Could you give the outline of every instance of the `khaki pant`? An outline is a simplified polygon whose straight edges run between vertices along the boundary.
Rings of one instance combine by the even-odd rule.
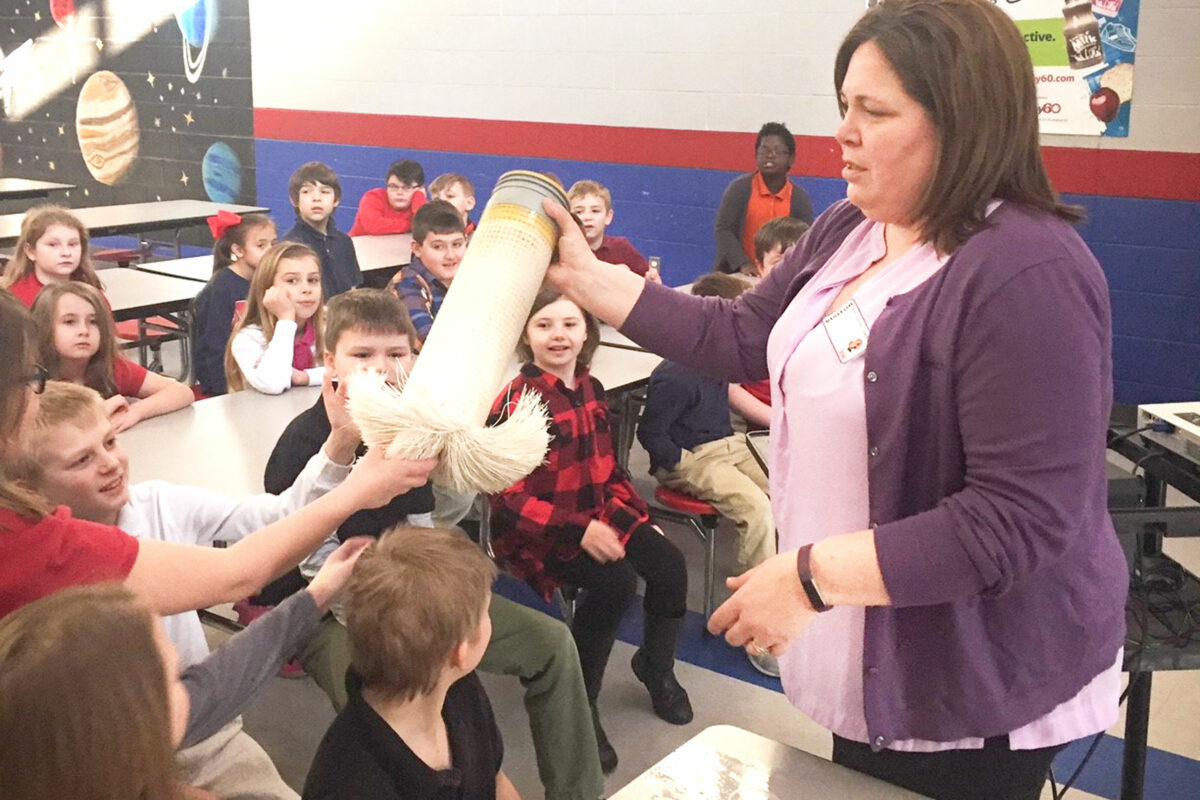
[[[299,800],[299,795],[283,781],[267,753],[244,731],[239,717],[208,738],[176,752],[176,759],[180,780],[187,785],[213,792],[225,800]]]
[[[664,485],[710,503],[724,516],[734,522],[738,532],[737,560],[743,571],[760,563],[776,553],[775,527],[769,499],[767,478],[751,452],[745,434],[740,433],[700,445],[692,450],[682,450],[679,464],[673,470],[659,469],[654,476]]]

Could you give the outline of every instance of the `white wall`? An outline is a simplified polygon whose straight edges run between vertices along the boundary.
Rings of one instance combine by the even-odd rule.
[[[831,136],[838,119],[832,91],[832,57],[842,37],[865,8],[860,0],[520,0],[345,0],[342,13],[331,13],[328,0],[256,0],[251,4],[252,50],[255,104],[259,107],[461,118],[497,119],[699,130],[752,131],[767,119],[784,120],[797,135]],[[1142,0],[1130,137],[1123,139],[1047,135],[1045,145],[1200,152],[1200,0]]]

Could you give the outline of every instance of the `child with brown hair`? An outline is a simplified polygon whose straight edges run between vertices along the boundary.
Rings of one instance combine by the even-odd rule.
[[[251,280],[245,311],[234,327],[225,352],[225,369],[228,389],[239,392],[249,386],[266,394],[279,394],[291,386],[317,384],[323,379],[323,368],[317,365],[322,352],[323,318],[321,270],[318,254],[305,245],[285,241],[271,247],[264,255]]]
[[[454,173],[446,173],[436,177],[429,187],[431,199],[441,200],[449,203],[455,207],[462,216],[465,232],[469,236],[473,231],[476,225],[469,220],[469,215],[476,205],[476,198],[474,185],[465,175]]]
[[[644,256],[624,237],[607,235],[606,230],[614,218],[611,192],[600,183],[590,180],[581,180],[573,184],[568,192],[570,210],[580,223],[589,246],[599,260],[610,263],[623,264],[635,273],[657,283],[662,283],[657,269],[651,267]]]
[[[40,290],[47,285],[75,281],[88,284],[98,289],[102,287],[89,255],[87,230],[79,220],[65,208],[51,205],[42,205],[29,210],[24,217],[14,255],[0,278],[0,286],[15,295],[27,308],[31,307]]]
[[[617,758],[600,724],[595,704],[620,621],[634,593],[639,575],[646,580],[644,644],[633,657],[633,671],[649,690],[656,714],[672,724],[687,724],[693,715],[688,695],[676,680],[673,670],[677,639],[686,608],[687,573],[682,554],[650,520],[649,509],[615,459],[610,418],[602,384],[589,374],[587,367],[600,339],[596,320],[558,292],[546,288],[534,300],[517,353],[525,364],[496,400],[490,422],[503,420],[526,390],[539,392],[550,411],[552,439],[545,462],[527,477],[492,498],[493,543],[498,556],[512,572],[547,598],[564,583],[586,590],[574,616],[573,629],[604,767],[615,767]]]
[[[288,187],[289,197],[298,217],[294,226],[280,237],[283,241],[292,241],[306,245],[319,255],[324,298],[328,300],[346,290],[362,285],[363,277],[358,264],[356,252],[350,237],[337,227],[334,212],[340,203],[342,191],[336,172],[326,164],[314,161],[302,165],[290,177]]]
[[[181,409],[193,403],[194,395],[187,386],[166,376],[150,371],[118,354],[112,317],[99,290],[85,283],[69,281],[50,285],[41,290],[33,305],[32,316],[37,327],[39,358],[52,379],[89,386],[105,398],[105,408],[117,431],[126,430],[142,420]]]
[[[196,298],[192,328],[193,358],[196,380],[205,395],[222,395],[228,390],[224,368],[224,354],[231,335],[238,303],[244,303],[249,291],[250,281],[264,254],[276,241],[276,227],[269,217],[263,214],[240,215],[222,211],[207,220],[215,241],[213,251],[214,262],[212,276]]]
[[[345,609],[352,652],[352,670],[347,681],[351,698],[322,739],[306,780],[303,796],[312,800],[364,800],[442,796],[442,790],[457,797],[520,800],[516,790],[501,769],[503,745],[487,696],[475,672],[492,635],[488,610],[496,569],[483,552],[459,533],[441,529],[397,528],[387,533],[364,553],[346,588]]]

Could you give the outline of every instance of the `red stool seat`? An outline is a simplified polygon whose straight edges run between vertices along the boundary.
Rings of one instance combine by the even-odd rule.
[[[711,505],[707,502],[669,488],[660,484],[655,490],[655,497],[657,501],[668,508],[685,513],[706,516],[715,516],[720,513]]]
[[[130,341],[139,341],[142,337],[137,320],[127,320],[116,323],[116,334],[119,339]],[[163,317],[151,317],[146,320],[147,324],[178,331],[178,326],[172,321]],[[147,328],[144,333],[146,338],[150,339],[178,335],[169,332],[152,328]]]

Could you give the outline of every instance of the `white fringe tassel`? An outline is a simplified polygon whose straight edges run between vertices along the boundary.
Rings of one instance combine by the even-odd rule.
[[[439,457],[439,463],[432,474],[434,482],[461,492],[495,493],[504,490],[529,474],[542,463],[549,446],[549,412],[539,394],[531,391],[523,393],[506,421],[491,427],[472,423],[461,408],[452,403],[414,396],[388,384],[384,376],[377,373],[355,375],[348,389],[348,410],[360,429],[366,446],[385,446],[388,454],[415,459]]]

